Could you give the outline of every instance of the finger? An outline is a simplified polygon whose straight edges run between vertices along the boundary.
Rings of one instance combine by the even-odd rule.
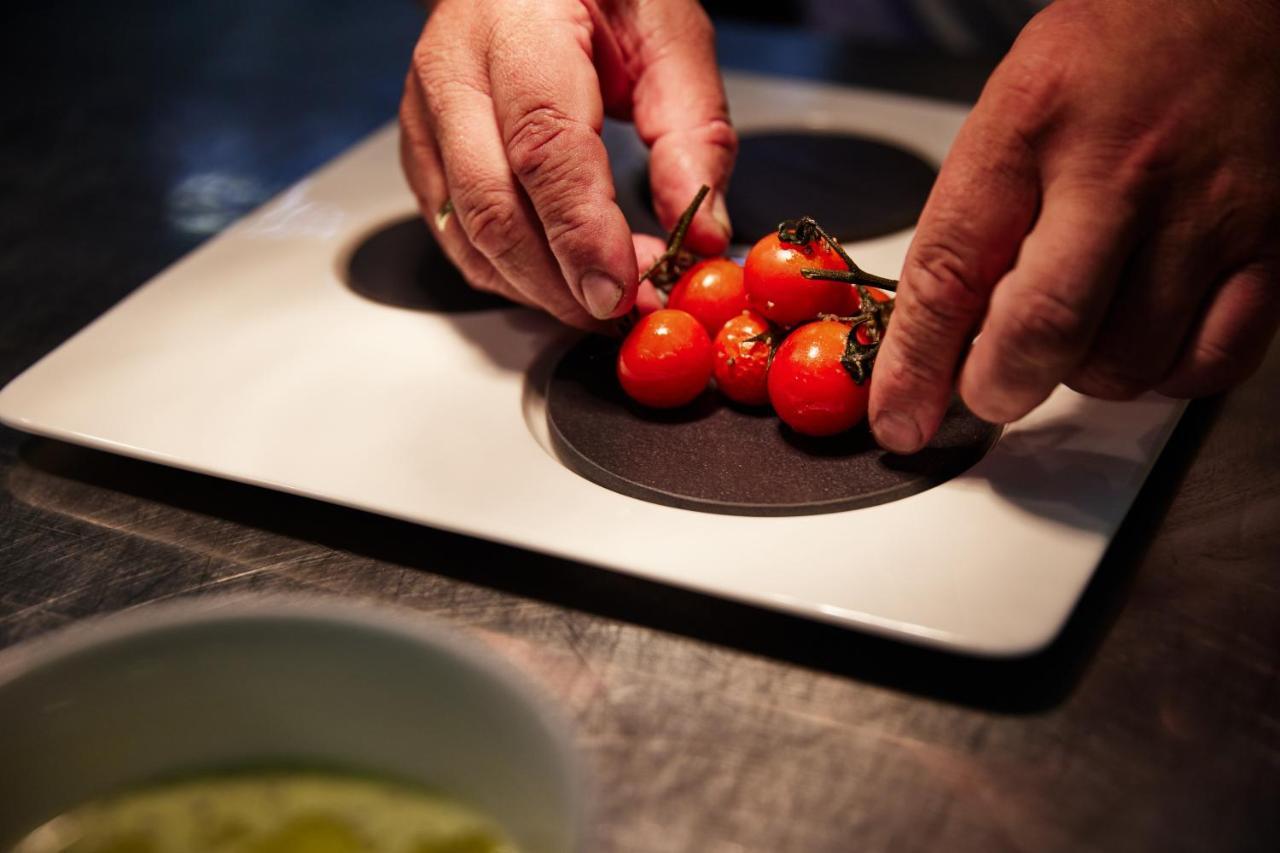
[[[638,268],[647,270],[665,249],[665,242],[653,235],[637,234],[633,236]],[[642,316],[665,307],[665,301],[651,282],[646,280],[640,283],[636,297],[635,308]]]
[[[639,278],[629,226],[616,203],[607,154],[600,133],[604,116],[599,83],[590,56],[590,44],[581,30],[557,21],[533,20],[511,22],[512,31],[497,34],[491,48],[493,102],[508,162],[542,224],[549,246],[574,296],[593,316],[603,319],[627,313],[634,301]]]
[[[438,151],[426,124],[420,85],[416,75],[411,72],[408,77],[400,110],[400,152],[402,168],[430,232],[470,284],[478,289],[497,294],[521,304],[532,306],[532,302],[498,273],[488,261],[472,247],[451,217],[441,220],[439,213],[449,194]]]
[[[635,49],[640,70],[634,89],[633,119],[638,133],[651,150],[649,168],[655,211],[664,227],[671,229],[703,183],[713,188],[713,192],[693,220],[686,241],[690,249],[703,255],[720,254],[727,247],[732,231],[725,200],[725,192],[737,150],[737,136],[731,124],[715,53],[713,28],[704,11],[695,3],[679,5],[641,4],[631,25],[642,37]]]
[[[1211,298],[1199,322],[1193,329],[1172,372],[1156,387],[1159,392],[1173,397],[1192,398],[1221,392],[1243,381],[1258,368],[1280,323],[1280,275],[1275,264],[1250,266],[1229,277]]]
[[[510,170],[494,116],[494,104],[479,82],[478,72],[467,79],[463,74],[450,79],[438,79],[431,87],[419,77],[429,126],[438,144],[443,169],[458,225],[469,242],[511,286],[520,291],[527,299],[568,324],[591,329],[599,325],[570,293],[545,239],[541,223],[537,220]],[[457,68],[473,61],[470,54],[459,53],[449,55]]]
[[[1036,406],[1085,359],[1111,301],[1120,270],[1130,251],[1136,211],[1133,204],[1110,193],[1103,182],[1066,175],[1047,186],[1041,216],[1021,247],[1017,264],[995,288],[981,337],[976,341],[960,374],[959,389],[963,400],[977,416],[993,422],[1006,423],[1020,418]]]
[[[638,267],[640,269],[647,269],[666,251],[666,241],[656,236],[647,234],[633,234],[632,240]]]
[[[877,441],[886,448],[903,454],[917,451],[934,435],[949,403],[958,362],[968,346],[995,283],[1012,263],[1018,246],[1033,221],[1038,201],[1038,184],[1031,151],[1022,137],[1009,131],[1003,106],[997,97],[989,104],[980,103],[963,128],[942,168],[924,210],[904,265],[893,316],[878,356],[870,394],[870,422]]]
[[[439,154],[426,121],[420,83],[416,74],[411,70],[407,76],[399,110],[401,166],[410,187],[422,206],[442,205],[447,195],[447,189]]]
[[[1104,399],[1128,400],[1158,384],[1171,370],[1209,287],[1219,276],[1218,252],[1220,244],[1204,229],[1191,222],[1167,223],[1139,250],[1120,279],[1116,295],[1085,361],[1065,380],[1069,386],[1083,394]]]

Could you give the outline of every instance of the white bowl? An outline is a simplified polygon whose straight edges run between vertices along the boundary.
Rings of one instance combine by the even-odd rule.
[[[349,768],[425,784],[470,804],[499,823],[524,853],[569,853],[585,847],[582,772],[564,720],[511,667],[416,614],[328,599],[236,596],[195,599],[144,607],[65,629],[0,652],[0,850],[56,814],[93,798],[175,774],[276,762]]]

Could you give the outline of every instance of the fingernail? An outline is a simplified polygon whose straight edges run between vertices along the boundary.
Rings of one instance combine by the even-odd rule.
[[[722,192],[715,192],[713,200],[710,209],[711,217],[722,231],[726,241],[732,238],[732,226],[730,221],[724,196]]]
[[[919,449],[921,443],[921,433],[915,422],[905,415],[891,411],[881,411],[873,420],[872,429],[877,442],[884,448],[896,453],[912,453]]]
[[[592,315],[598,319],[609,319],[617,307],[623,295],[623,289],[621,283],[604,273],[593,269],[582,277],[580,284],[585,306]]]

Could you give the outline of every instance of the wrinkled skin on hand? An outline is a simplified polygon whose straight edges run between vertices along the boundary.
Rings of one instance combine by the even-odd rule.
[[[957,378],[961,397],[978,416],[1000,423],[1017,419],[1039,404],[1061,381],[1090,396],[1125,400],[1151,388],[1180,398],[1212,394],[1241,381],[1258,367],[1280,319],[1280,4],[1270,0],[1059,0],[1031,21],[991,79],[947,158],[922,217],[904,268],[895,314],[878,359],[870,404],[872,428],[881,444],[903,453],[917,450],[935,433]]]
[[[669,229],[703,182],[715,190],[693,223],[686,245],[702,254],[718,254],[727,246],[730,228],[723,196],[737,146],[716,64],[711,25],[696,0],[439,0],[414,52],[401,109],[403,167],[424,215],[444,249],[472,285],[545,310],[569,324],[589,329],[628,312],[637,299],[639,269],[663,249],[659,239],[632,235],[617,205],[600,129],[605,115],[631,120],[651,152],[651,177],[656,213]],[[448,198],[455,211],[437,228],[437,213]]]

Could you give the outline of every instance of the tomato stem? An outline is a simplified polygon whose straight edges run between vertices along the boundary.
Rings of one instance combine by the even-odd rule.
[[[873,299],[864,285],[856,285],[860,299],[860,313],[854,316],[844,317],[833,315],[826,315],[821,319],[834,320],[849,324],[850,328],[841,364],[857,384],[861,385],[869,379],[886,328],[893,309],[893,302],[880,302]],[[858,338],[858,328],[864,328],[869,342],[864,345]]]
[[[842,365],[857,384],[863,384],[870,376],[893,309],[893,301],[879,302],[871,296],[865,285],[856,284],[859,295],[861,314],[853,319],[844,354],[841,360]],[[865,327],[868,344],[859,342],[857,332],[860,327]]]
[[[651,280],[655,286],[665,290],[670,289],[687,269],[694,263],[695,259],[691,254],[683,250],[683,243],[696,212],[710,191],[710,187],[704,184],[700,188],[692,201],[682,214],[668,238],[666,249],[640,277],[640,281]]]
[[[819,240],[825,243],[839,256],[846,266],[847,270],[804,269],[801,273],[806,279],[840,281],[852,284],[873,286],[888,291],[896,291],[898,281],[871,274],[861,269],[852,259],[838,241],[830,235],[811,217],[806,216],[799,219],[783,221],[778,228],[778,235],[780,242],[793,244],[806,245]]]
[[[765,343],[769,348],[768,365],[771,366],[775,355],[778,349],[786,338],[786,334],[784,330],[777,329],[773,324],[769,324],[765,331],[745,339],[743,343]]]
[[[845,271],[839,270],[805,269],[801,271],[803,277],[810,280],[824,280],[839,281],[857,285],[873,286],[891,292],[895,292],[898,284],[896,280],[880,277],[857,268]]]
[[[860,312],[857,316],[832,318],[851,324],[841,364],[859,386],[869,379],[893,305],[892,301],[881,303],[874,299],[867,290],[869,286],[888,291],[896,291],[898,282],[866,272],[855,263],[839,242],[829,234],[811,217],[806,216],[799,219],[783,221],[778,227],[779,242],[805,246],[820,240],[837,254],[846,266],[847,270],[802,269],[801,274],[806,280],[823,280],[844,282],[853,285],[858,291]],[[864,327],[869,343],[863,344],[858,339],[858,329]]]

